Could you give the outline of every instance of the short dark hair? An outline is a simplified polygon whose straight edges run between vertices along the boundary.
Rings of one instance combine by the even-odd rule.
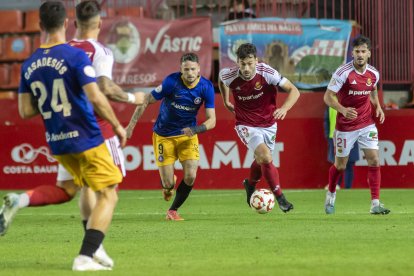
[[[238,59],[243,59],[247,58],[252,55],[252,56],[256,58],[257,52],[256,46],[254,44],[250,43],[244,43],[246,44],[241,44],[237,50],[236,54],[237,54]]]
[[[76,6],[76,19],[82,22],[86,22],[98,15],[100,14],[101,10],[99,3],[95,0],[85,0],[87,1],[83,1]]]
[[[360,45],[366,44],[368,49],[371,49],[371,42],[369,38],[365,36],[361,35],[359,36],[353,40],[352,44],[353,48],[357,47],[358,46],[362,46]]]
[[[58,1],[47,1],[40,6],[39,11],[40,22],[44,30],[49,33],[53,33],[54,32],[63,26],[66,18],[66,10],[62,2]]]
[[[187,53],[183,54],[180,60],[181,63],[183,63],[187,61],[189,61],[199,63],[199,57],[194,53]]]

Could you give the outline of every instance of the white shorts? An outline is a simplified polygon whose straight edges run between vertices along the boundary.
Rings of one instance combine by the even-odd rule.
[[[125,177],[126,173],[125,166],[125,160],[124,156],[119,140],[117,136],[114,136],[110,138],[105,140],[106,145],[110,153],[115,165],[119,168],[123,176]],[[59,163],[58,168],[57,181],[63,181],[72,180],[74,179],[70,173],[60,164]]]
[[[248,148],[254,152],[258,145],[263,143],[266,144],[272,153],[274,149],[277,130],[277,124],[274,124],[273,126],[265,128],[259,127],[254,127],[242,125],[236,125],[235,129],[238,135],[241,140]]]
[[[353,147],[355,142],[358,141],[359,149],[379,149],[378,142],[378,131],[375,125],[370,125],[358,130],[347,132],[335,131],[334,135],[334,139],[336,156],[340,157],[344,157],[349,156],[350,152]]]

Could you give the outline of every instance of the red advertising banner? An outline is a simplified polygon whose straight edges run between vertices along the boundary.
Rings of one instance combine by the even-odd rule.
[[[164,78],[173,71],[178,71],[180,67],[180,58],[184,53],[193,52],[199,56],[201,67],[201,74],[207,78],[210,78],[212,62],[212,34],[211,19],[208,17],[199,17],[188,19],[180,19],[172,21],[166,21],[143,18],[121,17],[104,19],[103,24],[99,38],[99,41],[112,50],[115,60],[113,72],[113,78],[116,83],[124,87],[151,87],[158,86]]]
[[[301,95],[297,105],[289,112],[286,118],[278,123],[277,143],[274,153],[274,163],[279,169],[282,188],[322,188],[327,184],[329,163],[327,161],[327,147],[323,129],[323,114],[324,110],[323,93],[306,93]],[[17,100],[0,100],[0,129],[1,144],[0,159],[0,189],[25,189],[44,184],[54,185],[56,180],[57,164],[52,157],[45,141],[43,124],[39,118],[28,120],[20,120],[17,110]],[[199,189],[242,189],[241,181],[249,175],[249,168],[254,156],[239,140],[235,132],[233,115],[224,108],[220,96],[216,96],[217,125],[215,129],[200,135],[200,162],[195,187]],[[414,188],[414,132],[411,127],[414,110],[386,110],[386,119],[384,125],[379,125],[380,149],[380,160],[382,167],[382,188]],[[124,189],[160,189],[160,181],[154,157],[151,139],[152,135],[152,126],[158,114],[158,105],[154,104],[147,109],[137,126],[133,136],[125,149],[127,175],[120,187]],[[362,156],[356,165],[354,188],[367,188],[367,165]],[[126,125],[135,108],[131,105],[114,104],[114,108],[122,123]],[[180,181],[182,172],[178,163],[176,173]],[[285,94],[279,94],[278,101],[283,101]],[[265,187],[266,183],[262,180],[259,185]],[[200,121],[204,120],[202,109]]]

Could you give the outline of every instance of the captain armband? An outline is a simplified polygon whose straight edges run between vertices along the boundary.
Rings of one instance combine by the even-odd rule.
[[[200,125],[190,127],[191,130],[193,134],[203,133],[203,132],[207,131],[207,129],[206,125],[202,124]]]

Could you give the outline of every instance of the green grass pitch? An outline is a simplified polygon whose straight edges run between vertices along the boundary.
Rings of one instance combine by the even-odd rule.
[[[414,190],[383,189],[381,194],[382,200],[391,211],[389,215],[374,216],[369,214],[370,198],[368,190],[341,190],[337,192],[336,214],[327,216],[324,211],[325,190],[285,190],[286,197],[296,206],[291,213],[284,214],[277,207],[269,214],[259,215],[247,207],[244,190],[199,190],[195,189],[179,212],[186,220],[181,222],[165,221],[165,213],[170,204],[162,200],[161,191],[119,191],[120,200],[110,229],[104,242],[105,248],[116,263],[113,272],[91,272],[82,274],[141,275],[353,275],[414,275]],[[0,238],[0,275],[73,275],[71,265],[79,250],[83,234],[77,204],[78,198],[67,204],[21,210],[17,215],[7,234]],[[1,196],[8,191],[0,191]]]

